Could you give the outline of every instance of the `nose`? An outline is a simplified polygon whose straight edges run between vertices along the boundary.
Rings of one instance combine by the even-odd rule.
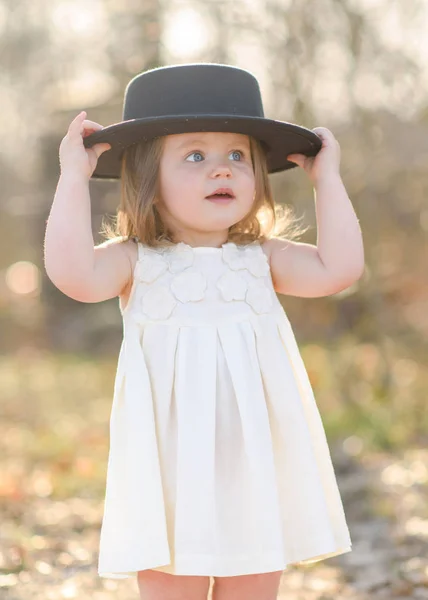
[[[229,165],[225,164],[218,164],[213,168],[211,173],[211,177],[216,178],[227,177],[231,177],[232,175],[231,169]]]

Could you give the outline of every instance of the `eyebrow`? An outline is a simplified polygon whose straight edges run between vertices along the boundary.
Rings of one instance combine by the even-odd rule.
[[[178,144],[177,149],[181,149],[187,147],[187,146],[196,144],[205,145],[207,144],[207,142],[201,139],[197,138],[192,138],[192,139],[182,142],[179,146]],[[247,143],[243,140],[236,140],[232,142],[229,143],[232,145],[237,145],[248,146],[248,141]]]

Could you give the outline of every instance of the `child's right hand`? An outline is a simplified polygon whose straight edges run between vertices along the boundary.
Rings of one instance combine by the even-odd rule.
[[[85,177],[90,178],[96,167],[99,156],[104,152],[110,149],[111,145],[107,143],[101,143],[95,144],[90,148],[85,148],[83,142],[83,138],[98,130],[103,129],[101,125],[93,121],[86,120],[86,111],[81,111],[70,124],[67,133],[61,142],[59,152],[61,172],[73,173]]]

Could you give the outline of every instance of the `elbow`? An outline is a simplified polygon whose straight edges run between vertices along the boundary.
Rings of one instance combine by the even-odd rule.
[[[362,278],[365,273],[365,263],[363,259],[352,271],[351,269],[352,279],[352,283],[354,283]]]
[[[351,285],[355,283],[362,278],[365,272],[365,257],[364,248],[362,244],[357,250],[348,255],[347,261],[343,264],[343,268],[342,270],[344,279],[347,280],[349,285]]]
[[[365,264],[361,265],[352,269],[349,269],[345,272],[339,277],[336,275],[331,281],[331,285],[329,286],[328,295],[334,295],[339,293],[352,287],[355,283],[361,279],[365,272]]]
[[[365,265],[363,264],[353,269],[349,269],[336,283],[336,288],[334,294],[345,290],[349,288],[359,281],[363,276],[365,272]]]
[[[47,275],[52,284],[62,293],[72,299],[79,302],[86,303],[95,302],[93,288],[91,280],[86,278],[82,279],[71,279],[70,277],[66,277],[63,272],[54,274],[49,272],[46,270]]]
[[[343,265],[343,269],[341,269],[342,275],[341,280],[347,287],[355,283],[360,280],[363,276],[365,272],[365,263],[364,250],[359,256],[355,256],[353,261],[348,261],[348,263]]]
[[[59,289],[60,289],[59,279],[58,274],[55,269],[49,268],[45,261],[45,272],[47,276],[47,277],[53,285]]]

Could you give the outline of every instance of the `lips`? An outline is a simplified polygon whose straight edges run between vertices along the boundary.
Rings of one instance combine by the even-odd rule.
[[[230,188],[219,188],[216,190],[210,195],[205,198],[209,199],[231,199],[235,198],[235,196],[232,189]]]

